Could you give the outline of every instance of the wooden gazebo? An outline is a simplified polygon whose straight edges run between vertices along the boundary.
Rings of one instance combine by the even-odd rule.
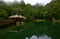
[[[21,15],[12,15],[14,16],[9,16],[8,18],[16,20],[16,23],[17,25],[22,24],[24,23],[22,19],[26,19],[27,18]]]

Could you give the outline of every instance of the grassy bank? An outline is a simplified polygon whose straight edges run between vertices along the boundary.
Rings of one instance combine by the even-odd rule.
[[[35,20],[32,21],[42,22],[40,21],[45,21],[47,20],[39,19],[37,19]]]

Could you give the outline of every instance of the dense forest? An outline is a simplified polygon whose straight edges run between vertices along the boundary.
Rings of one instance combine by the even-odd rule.
[[[37,3],[36,5],[27,4],[26,5],[24,1],[19,2],[15,1],[12,3],[5,3],[4,1],[0,1],[0,20],[3,20],[8,18],[8,16],[15,15],[15,14],[22,15],[28,18],[28,20],[41,19],[48,20],[52,20],[53,18],[56,19],[60,19],[60,0],[52,0],[51,2],[44,6],[41,4]]]

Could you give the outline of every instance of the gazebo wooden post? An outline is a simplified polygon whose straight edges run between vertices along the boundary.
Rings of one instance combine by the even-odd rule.
[[[16,24],[18,27],[21,23],[20,19],[19,21],[20,18],[16,18]]]
[[[17,20],[16,25],[20,25],[19,20],[18,22]]]

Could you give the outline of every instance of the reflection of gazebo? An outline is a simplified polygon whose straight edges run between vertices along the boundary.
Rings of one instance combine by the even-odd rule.
[[[18,24],[18,25],[22,23],[24,18],[25,19],[27,18],[21,15],[12,15],[14,16],[10,16],[7,18],[16,19],[16,24]]]

